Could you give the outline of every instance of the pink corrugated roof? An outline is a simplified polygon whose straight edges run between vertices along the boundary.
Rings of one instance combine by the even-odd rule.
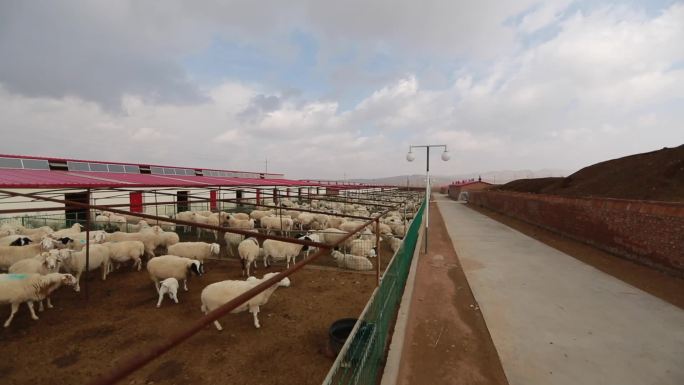
[[[89,188],[112,187],[191,187],[214,186],[244,186],[248,185],[259,186],[300,186],[304,185],[315,186],[316,183],[305,182],[283,179],[257,179],[220,177],[155,175],[149,174],[132,174],[97,172],[56,171],[17,169],[0,169],[0,187],[5,188]]]

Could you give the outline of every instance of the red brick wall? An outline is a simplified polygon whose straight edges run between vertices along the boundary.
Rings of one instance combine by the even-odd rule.
[[[469,202],[539,226],[592,245],[617,255],[684,276],[684,203],[640,201],[596,198],[575,198],[547,195],[507,192],[482,191],[469,193]]]

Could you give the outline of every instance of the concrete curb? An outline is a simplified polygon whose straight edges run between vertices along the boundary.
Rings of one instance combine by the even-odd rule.
[[[421,245],[423,240],[424,230],[423,221],[421,221],[420,231],[417,240],[403,295],[401,300],[389,350],[381,381],[381,385],[393,385],[397,383],[398,376],[402,357],[408,317],[414,289],[417,266],[419,256],[422,249]]]

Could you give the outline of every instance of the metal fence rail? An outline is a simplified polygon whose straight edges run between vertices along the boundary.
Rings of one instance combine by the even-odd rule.
[[[423,203],[413,220],[401,246],[386,269],[379,286],[373,293],[368,303],[325,379],[322,385],[357,384],[375,384],[379,382],[384,362],[388,338],[403,292],[415,249],[425,204]]]

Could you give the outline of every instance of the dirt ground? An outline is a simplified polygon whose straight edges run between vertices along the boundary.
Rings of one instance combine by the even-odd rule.
[[[684,309],[684,280],[616,256],[591,246],[562,236],[547,230],[475,205],[468,204],[468,207],[548,245],[623,281],[683,309]]]
[[[77,293],[70,289],[60,289],[53,297],[54,308],[39,314],[40,320],[32,321],[25,306],[20,309],[11,327],[0,331],[0,376],[2,384],[82,384],[110,370],[125,359],[154,346],[202,315],[200,311],[200,292],[206,284],[226,279],[241,279],[241,271],[236,261],[207,261],[206,274],[189,282],[189,292],[179,292],[180,304],[174,304],[167,298],[160,309],[155,308],[157,295],[146,272],[119,271],[111,274],[105,282],[94,278],[89,281],[89,300],[85,300],[84,292]],[[130,384],[320,384],[334,360],[323,355],[329,325],[338,318],[358,317],[375,286],[375,275],[311,267],[294,274],[291,287],[278,289],[259,315],[261,329],[254,329],[251,313],[231,314],[220,320],[225,330],[219,332],[211,325],[120,383]],[[276,266],[265,271],[260,265],[257,276],[284,268]],[[8,316],[9,306],[3,306],[0,315],[3,320]]]
[[[448,384],[488,385],[492,384],[503,385],[508,384],[496,350],[482,315],[473,296],[450,239],[441,215],[435,203],[430,204],[430,216],[431,220],[427,256],[421,252],[418,262],[414,289],[398,383],[402,385],[414,384],[418,385],[427,384],[433,385]]]

